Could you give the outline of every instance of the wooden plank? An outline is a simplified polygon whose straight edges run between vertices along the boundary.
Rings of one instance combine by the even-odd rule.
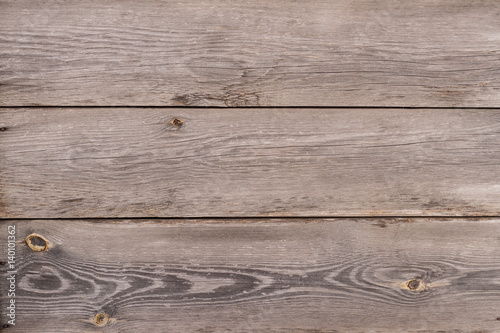
[[[65,1],[57,0],[1,0],[0,5],[0,106],[36,105],[130,105],[276,106],[434,106],[500,107],[500,3],[496,0],[427,0],[419,1],[319,0],[315,2],[278,0],[233,1],[219,0],[154,1],[116,0]]]
[[[16,226],[17,312],[16,324],[5,332],[208,332],[494,332],[500,331],[500,268],[499,219],[438,219],[303,220],[241,220],[217,221],[98,221],[1,221],[1,236],[5,239],[8,224]],[[22,241],[34,233],[48,240],[48,251],[33,251]],[[96,327],[94,320],[97,313],[103,313],[97,320],[103,327]],[[4,258],[6,247],[2,245],[1,252]],[[0,283],[5,284],[5,269]],[[2,306],[2,321],[6,309]],[[41,240],[32,242],[42,246]]]
[[[1,218],[145,217],[346,216],[413,216],[500,215],[500,110],[414,109],[267,109],[53,108],[48,109],[26,108],[0,110],[0,150]]]

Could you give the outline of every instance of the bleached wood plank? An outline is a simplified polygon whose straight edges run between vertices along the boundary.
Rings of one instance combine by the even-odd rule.
[[[425,219],[321,220],[317,219],[273,220],[240,220],[217,221],[119,221],[63,221],[0,221],[2,238],[9,225],[16,225],[17,247],[17,322],[5,332],[252,332],[496,332],[499,328],[500,299],[499,276],[500,259],[499,220],[469,219]],[[34,232],[49,242],[47,251],[34,252],[21,242]],[[102,312],[99,322],[102,327],[95,326],[95,315]],[[1,284],[7,283],[2,269]],[[1,246],[0,253],[4,253],[7,246]]]
[[[500,107],[500,4],[497,0],[381,1],[358,0],[316,1],[259,0],[255,1],[196,0],[178,1],[93,0],[88,1],[2,0],[0,4],[0,106],[37,105],[150,105],[167,106],[186,105],[231,106],[351,106]]]
[[[100,108],[0,109],[0,127],[6,127],[0,134],[0,173],[1,195],[0,216],[6,218],[144,217],[199,217],[304,216],[413,216],[500,215],[500,110],[413,109],[275,109]]]

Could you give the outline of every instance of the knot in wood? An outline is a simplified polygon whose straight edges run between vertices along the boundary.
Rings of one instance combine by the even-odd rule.
[[[37,234],[31,234],[25,239],[25,243],[29,246],[28,247],[34,251],[40,252],[41,251],[46,251],[48,248],[48,241],[43,237]]]
[[[178,127],[182,126],[183,122],[183,121],[177,118],[175,118],[170,122],[173,126]]]
[[[109,321],[109,315],[103,312],[98,312],[95,316],[94,318],[94,322],[96,326],[100,326],[101,327],[106,325]]]
[[[408,289],[412,290],[416,290],[418,289],[420,285],[420,281],[417,279],[413,279],[409,281],[408,280],[407,285]]]

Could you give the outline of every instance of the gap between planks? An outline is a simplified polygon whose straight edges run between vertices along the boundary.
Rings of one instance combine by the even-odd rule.
[[[299,107],[291,105],[283,106],[235,106],[231,107],[215,106],[182,106],[140,105],[136,106],[132,105],[99,105],[95,106],[77,105],[29,105],[25,106],[19,105],[12,105],[8,106],[0,106],[1,109],[59,109],[64,108],[87,109],[96,109],[100,108],[105,109],[127,108],[148,109],[220,109],[224,110],[239,109],[299,109],[343,109],[397,109],[420,110],[448,110],[452,109],[461,110],[496,110],[500,109],[500,106],[475,107],[457,106],[452,107],[440,106],[433,107],[425,106],[344,106],[340,105],[326,106],[299,106]]]
[[[289,222],[306,222],[322,220],[326,222],[335,222],[341,220],[397,220],[439,220],[443,221],[456,219],[474,221],[495,219],[500,218],[500,215],[496,216],[491,216],[487,215],[481,216],[429,216],[423,215],[409,216],[399,215],[397,216],[281,216],[277,217],[255,216],[237,216],[233,217],[223,216],[215,217],[199,216],[171,217],[94,217],[56,218],[0,218],[0,221],[90,221],[105,221],[109,220],[114,221],[144,221],[148,220],[157,221],[166,221],[170,220],[175,221],[191,221],[208,222],[215,221],[228,222],[254,220],[256,221],[267,220],[271,222],[286,220],[292,220]]]

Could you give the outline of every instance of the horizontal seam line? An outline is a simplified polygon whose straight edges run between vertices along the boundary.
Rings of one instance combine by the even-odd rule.
[[[0,221],[12,221],[35,220],[106,220],[248,220],[246,219],[263,220],[294,219],[294,220],[317,219],[387,219],[394,219],[398,218],[403,219],[465,219],[489,219],[500,218],[500,215],[482,215],[478,216],[474,215],[468,216],[467,215],[453,216],[425,215],[410,216],[398,215],[379,216],[301,216],[268,216],[258,216],[216,217],[199,216],[179,217],[72,217],[66,218],[62,217],[52,218],[43,218],[39,217],[35,218],[0,218]]]
[[[80,108],[84,109],[107,108],[144,108],[167,109],[245,109],[428,109],[432,110],[437,109],[474,109],[472,110],[493,109],[491,110],[500,109],[500,106],[490,107],[466,107],[468,106],[454,107],[439,106],[433,107],[409,106],[233,106],[184,106],[186,105],[178,106],[158,106],[136,105],[118,105],[114,106],[110,105],[102,106],[65,105],[58,106],[56,105],[41,105],[39,106],[31,105],[25,106],[0,106],[0,109],[33,109],[48,108],[46,109],[55,108]]]

